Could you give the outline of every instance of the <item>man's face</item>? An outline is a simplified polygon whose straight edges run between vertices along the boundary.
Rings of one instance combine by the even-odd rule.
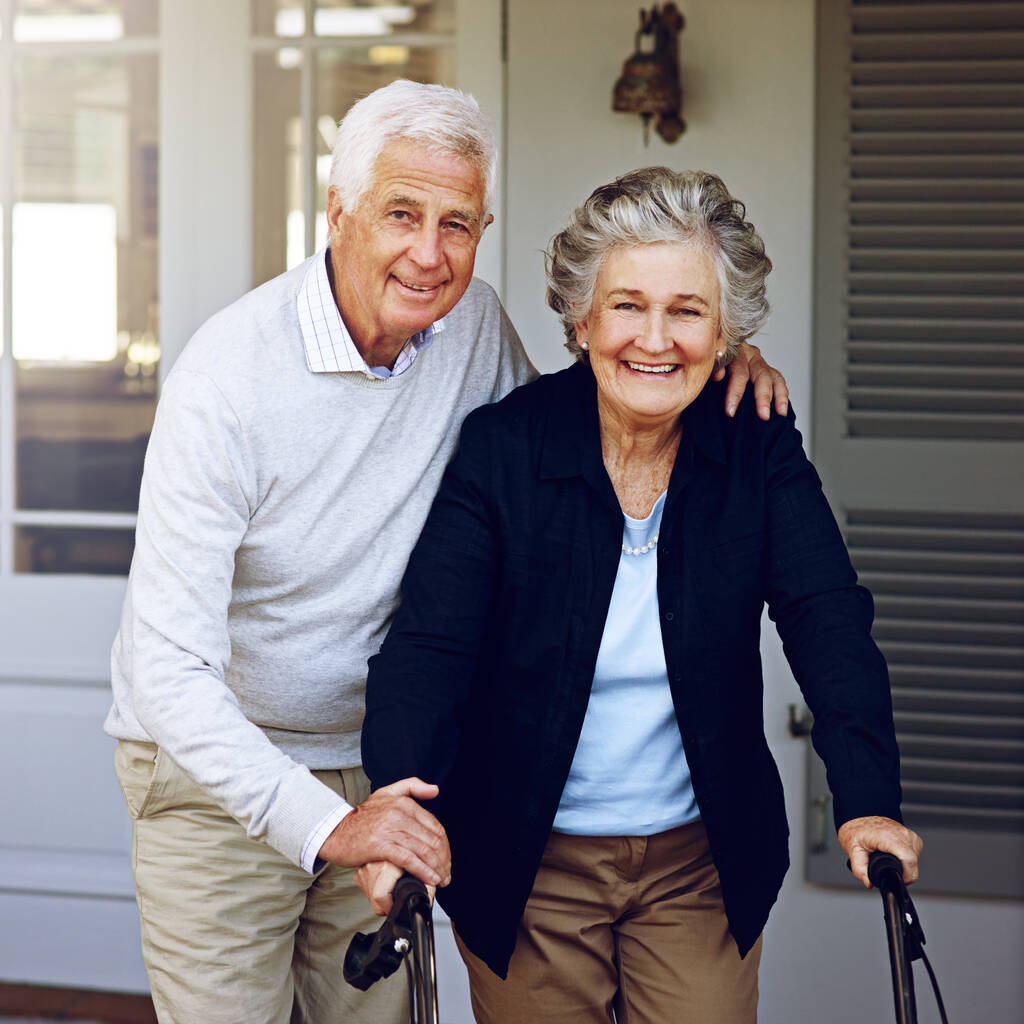
[[[343,212],[336,189],[329,191],[328,210],[336,299],[350,335],[369,365],[391,365],[408,338],[450,312],[466,291],[472,276],[476,248],[482,234],[484,185],[478,168],[470,161],[451,154],[436,152],[414,142],[396,141],[385,146],[377,162],[373,184],[350,213]]]

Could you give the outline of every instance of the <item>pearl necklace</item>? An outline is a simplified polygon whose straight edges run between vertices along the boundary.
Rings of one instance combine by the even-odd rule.
[[[657,546],[659,535],[655,534],[645,545],[638,547],[632,547],[624,543],[621,548],[622,552],[628,555],[634,556],[646,554],[652,550]]]

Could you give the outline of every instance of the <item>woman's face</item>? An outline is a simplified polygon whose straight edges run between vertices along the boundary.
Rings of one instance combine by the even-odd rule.
[[[726,348],[720,331],[718,278],[711,258],[701,246],[688,243],[660,243],[634,247],[618,247],[609,251],[600,268],[591,308],[585,320],[575,324],[578,341],[587,345],[596,382],[602,418],[612,417],[623,427],[630,430],[657,428],[673,421],[700,393],[713,371],[717,350]]]

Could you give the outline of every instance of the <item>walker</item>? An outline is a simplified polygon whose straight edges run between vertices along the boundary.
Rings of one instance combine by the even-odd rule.
[[[913,961],[919,959],[923,961],[932,984],[942,1024],[948,1024],[945,1009],[932,967],[923,949],[925,938],[916,910],[903,881],[903,868],[898,858],[888,852],[876,851],[870,854],[868,868],[869,881],[881,894],[888,944],[897,1024],[918,1024],[912,967]]]
[[[346,982],[364,991],[378,980],[393,974],[404,960],[410,992],[410,1024],[439,1024],[436,988],[436,962],[430,901],[423,882],[409,874],[404,874],[396,884],[392,894],[392,908],[379,930],[372,935],[357,932],[350,943],[344,960],[343,973]]]

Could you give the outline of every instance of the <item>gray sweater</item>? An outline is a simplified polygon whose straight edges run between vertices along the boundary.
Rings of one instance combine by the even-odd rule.
[[[358,766],[367,658],[377,650],[397,605],[400,578],[467,414],[536,375],[490,286],[475,279],[433,342],[402,375],[380,380],[361,373],[313,373],[307,368],[296,311],[296,297],[307,263],[256,289],[210,319],[188,343],[164,384],[146,457],[133,562],[119,631],[112,650],[113,705],[104,727],[116,738],[153,740],[247,829],[298,864],[305,839],[341,801],[308,770]]]

